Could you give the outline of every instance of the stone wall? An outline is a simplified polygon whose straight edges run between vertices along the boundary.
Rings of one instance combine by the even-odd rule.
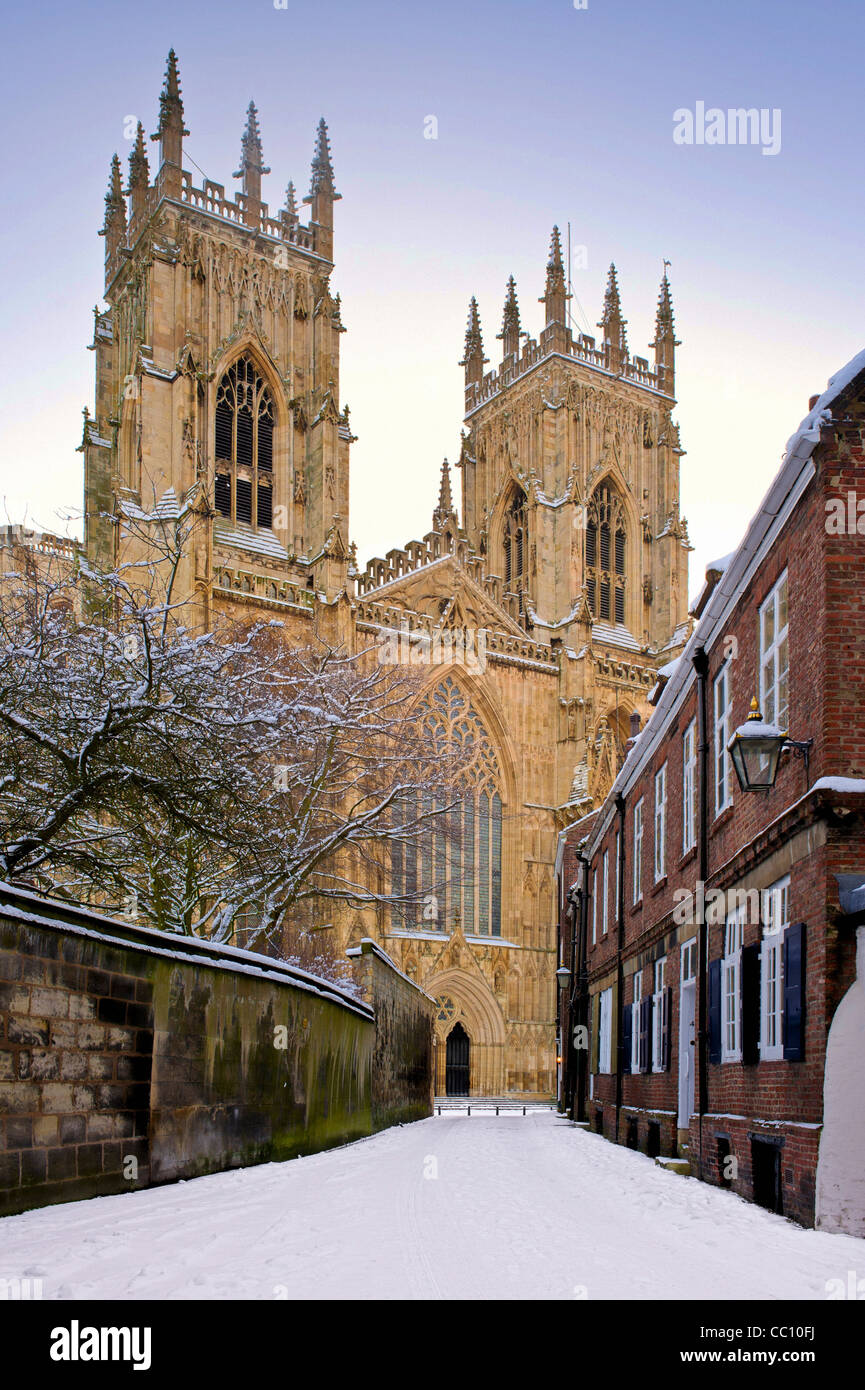
[[[371,1004],[304,972],[248,952],[161,933],[58,904],[3,884],[0,888],[0,1213],[107,1193],[308,1153],[367,1135],[377,1127],[431,1113],[431,1001],[375,952],[363,955],[361,972],[381,1023],[377,1032]]]
[[[372,1117],[374,1130],[423,1118],[433,1114],[433,1053],[434,1001],[397,968],[388,955],[372,939],[366,938],[347,952],[352,961],[356,981],[366,1001],[376,1015],[376,1036],[372,1067]]]

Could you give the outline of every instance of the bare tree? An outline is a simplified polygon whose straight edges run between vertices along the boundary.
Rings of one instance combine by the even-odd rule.
[[[0,591],[0,872],[70,899],[98,902],[161,928],[280,950],[286,924],[304,903],[390,903],[389,848],[417,843],[454,803],[461,754],[439,742],[412,717],[419,689],[416,670],[379,665],[370,652],[350,656],[321,641],[299,649],[288,646],[277,622],[198,635],[182,626],[183,610],[171,598],[177,557],[188,538],[179,524],[164,533],[152,557],[102,574],[83,563],[73,572],[45,564],[5,575]]]

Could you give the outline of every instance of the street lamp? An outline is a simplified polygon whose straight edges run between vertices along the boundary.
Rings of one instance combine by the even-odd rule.
[[[741,789],[745,791],[768,791],[774,786],[782,751],[789,748],[804,758],[807,778],[809,754],[814,739],[802,741],[792,740],[778,726],[764,721],[756,699],[752,698],[750,711],[746,722],[737,729],[727,744]]]
[[[571,977],[571,970],[566,966],[562,964],[555,973],[559,989],[563,993],[568,988]]]

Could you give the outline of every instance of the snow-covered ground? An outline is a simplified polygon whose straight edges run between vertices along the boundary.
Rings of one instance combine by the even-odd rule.
[[[714,1188],[664,1172],[647,1158],[572,1127],[553,1111],[525,1115],[453,1112],[315,1156],[226,1173],[166,1187],[39,1210],[0,1220],[0,1277],[41,1277],[45,1299],[239,1299],[671,1298],[826,1299],[827,1280],[865,1277],[865,1240],[807,1231]]]

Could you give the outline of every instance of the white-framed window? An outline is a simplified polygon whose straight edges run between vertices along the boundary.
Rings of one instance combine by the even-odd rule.
[[[683,773],[682,791],[683,799],[682,811],[683,819],[682,851],[684,855],[695,847],[697,839],[697,806],[696,783],[697,760],[696,749],[696,720],[692,720],[685,730],[682,741]]]
[[[664,997],[666,966],[666,956],[655,962],[654,967],[654,981],[652,1019],[652,1070],[656,1072],[665,1070],[663,1028]]]
[[[715,679],[713,687],[714,757],[715,779],[715,814],[719,814],[732,803],[732,766],[727,744],[731,734],[731,693],[730,668],[725,664]]]
[[[618,922],[621,906],[621,832],[619,829],[616,836],[615,861],[615,908],[616,922]]]
[[[721,981],[722,1009],[722,1062],[740,1061],[742,1057],[741,1016],[741,961],[744,927],[746,916],[746,905],[741,904],[728,916],[725,928],[725,949],[722,961]]]
[[[597,938],[597,900],[598,878],[597,869],[592,873],[592,945],[596,944]]]
[[[760,689],[761,711],[766,722],[773,723],[786,732],[788,725],[788,676],[789,662],[788,639],[788,594],[787,571],[780,578],[761,607],[759,613],[760,635]]]
[[[697,938],[695,937],[681,945],[680,954],[681,982],[684,984],[696,979],[697,971]]]
[[[635,904],[641,900],[642,869],[643,821],[643,801],[641,797],[634,807],[633,820],[633,900]]]
[[[598,1065],[599,1072],[607,1074],[612,1071],[612,997],[613,991],[611,987],[601,992],[599,1003],[599,1042]]]
[[[602,909],[602,935],[606,935],[608,931],[609,879],[609,854],[606,850],[603,855],[603,886]]]
[[[762,912],[764,925],[761,943],[761,1006],[760,1051],[761,1060],[777,1060],[783,1058],[783,944],[784,934],[790,920],[790,875],[777,881],[763,892]]]
[[[654,836],[654,876],[656,882],[664,877],[666,869],[665,852],[666,829],[667,779],[667,767],[666,762],[655,775]]]
[[[640,971],[634,974],[632,1013],[631,1060],[631,1072],[637,1074],[640,1070],[640,1018],[642,999],[642,972]]]

